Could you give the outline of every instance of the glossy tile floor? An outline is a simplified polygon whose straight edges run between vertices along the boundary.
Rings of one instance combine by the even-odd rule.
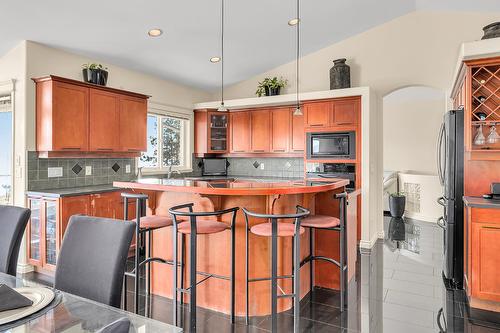
[[[385,222],[386,239],[378,241],[370,253],[359,254],[356,277],[349,285],[348,310],[341,313],[339,307],[339,294],[335,291],[317,288],[301,301],[301,332],[372,332],[383,333],[401,332],[405,333],[448,332],[500,332],[500,316],[492,313],[469,311],[462,291],[446,291],[441,277],[442,257],[442,230],[433,224],[408,219],[402,220],[392,220],[386,217]],[[231,325],[228,316],[220,313],[199,308],[197,316],[197,332],[268,332],[270,328],[270,317],[253,317],[249,326],[244,326],[244,318],[237,318],[236,325]],[[172,324],[172,303],[169,299],[157,296],[151,296],[146,310],[146,298],[141,290],[140,305],[140,314],[147,312],[150,317]],[[279,315],[279,332],[292,332],[293,317],[291,310]],[[133,287],[130,279],[127,290],[129,310],[132,310],[133,298]],[[49,284],[50,279],[38,274],[32,274],[25,277]],[[183,321],[187,326],[189,312],[183,309]],[[141,279],[142,291],[145,280]],[[471,314],[475,319],[471,320]]]

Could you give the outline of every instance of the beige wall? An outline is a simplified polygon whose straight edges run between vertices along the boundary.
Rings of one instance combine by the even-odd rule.
[[[479,39],[482,35],[482,27],[499,19],[500,12],[490,12],[476,13],[472,12],[418,11],[401,17],[303,57],[301,61],[300,91],[319,91],[329,89],[329,68],[333,65],[332,60],[339,58],[347,58],[351,69],[352,86],[370,86],[381,97],[401,87],[413,85],[422,85],[447,90],[451,86],[460,43]],[[291,62],[229,87],[226,91],[226,99],[249,97],[254,96],[258,81],[267,76],[283,75],[291,84],[283,93],[292,93],[295,89],[295,63]],[[220,94],[215,93],[211,100],[216,100]]]
[[[383,160],[384,170],[402,171],[410,170],[422,173],[436,175],[436,148],[437,136],[445,108],[445,93],[432,88],[420,87],[408,87],[394,92],[383,98],[383,140],[384,156]]]

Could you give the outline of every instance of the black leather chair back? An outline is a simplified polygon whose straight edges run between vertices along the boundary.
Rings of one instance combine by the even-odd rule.
[[[57,262],[54,288],[89,299],[116,307],[120,307],[122,286],[128,252],[135,229],[135,222],[84,216],[74,214],[70,219],[62,244]]]
[[[0,205],[0,272],[15,276],[16,276],[16,271],[19,252],[20,247],[23,235],[31,213],[29,209],[11,206]]]

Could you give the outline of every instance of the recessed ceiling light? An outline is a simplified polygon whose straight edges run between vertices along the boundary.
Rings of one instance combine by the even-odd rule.
[[[159,37],[163,33],[161,29],[155,28],[156,29],[152,29],[148,31],[148,35],[151,37]]]
[[[216,56],[211,58],[210,57],[210,62],[215,63],[219,62],[221,59],[220,57]]]
[[[297,25],[300,21],[300,19],[298,18],[292,18],[294,19],[290,19],[288,22],[288,25],[293,26]]]

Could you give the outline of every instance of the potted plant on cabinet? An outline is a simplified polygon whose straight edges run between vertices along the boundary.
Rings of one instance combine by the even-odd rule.
[[[93,63],[89,63],[91,64],[86,64],[82,65],[82,70],[84,82],[91,83],[99,85],[106,86],[108,77],[108,69],[101,64]]]
[[[389,197],[389,205],[391,216],[394,217],[400,218],[404,215],[406,198],[403,192],[397,192],[396,193],[392,193]]]
[[[262,81],[258,83],[258,87],[256,93],[260,98],[262,95],[269,96],[279,95],[281,90],[281,88],[283,88],[288,84],[287,80],[280,77],[279,80],[276,76],[272,78],[266,78]]]

